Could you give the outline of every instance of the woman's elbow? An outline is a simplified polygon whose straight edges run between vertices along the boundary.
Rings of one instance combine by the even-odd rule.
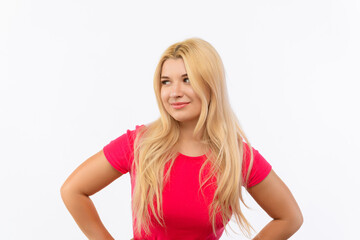
[[[63,184],[60,189],[60,193],[61,197],[65,204],[65,201],[67,197],[69,195],[69,191],[71,194],[71,190],[70,192],[68,186],[65,185],[65,184]]]
[[[303,217],[303,216],[301,212],[297,212],[299,213],[293,215],[288,221],[291,229],[292,229],[294,233],[298,231],[302,225],[304,220]]]
[[[304,220],[303,216],[301,212],[299,212],[299,214],[297,222],[297,227],[298,225],[297,231],[302,225]]]
[[[71,198],[78,193],[79,192],[77,192],[72,188],[70,184],[65,183],[61,186],[60,191],[60,193],[61,197],[65,204],[66,204],[67,200]]]

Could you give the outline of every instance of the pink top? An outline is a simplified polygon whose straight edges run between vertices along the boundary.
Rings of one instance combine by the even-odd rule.
[[[168,183],[164,186],[163,195],[163,212],[166,228],[160,226],[155,219],[153,220],[154,226],[151,230],[151,235],[145,238],[149,240],[182,239],[192,240],[199,239],[213,240],[220,239],[225,227],[222,223],[220,214],[218,214],[216,224],[217,237],[213,233],[208,210],[216,189],[216,178],[210,180],[211,186],[208,181],[203,187],[204,197],[199,190],[200,185],[198,179],[201,167],[206,159],[205,155],[194,157],[187,156],[179,153],[171,170],[170,179]],[[136,134],[139,128],[145,125],[137,126],[135,130],[129,130],[124,134],[113,140],[102,149],[107,159],[112,166],[119,171],[124,174],[130,171],[133,159],[133,147]],[[271,170],[271,165],[262,157],[258,151],[253,148],[254,156],[254,161],[252,169],[250,173],[248,187],[254,186],[260,182],[268,175]],[[250,157],[248,145],[244,144],[247,153],[244,160],[247,165],[243,169],[243,178],[247,170]],[[131,176],[132,192],[134,188],[134,176]],[[140,240],[140,238],[134,233],[134,240]],[[203,173],[207,174],[209,169],[205,167]]]

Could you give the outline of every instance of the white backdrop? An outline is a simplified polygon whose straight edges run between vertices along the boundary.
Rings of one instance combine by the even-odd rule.
[[[136,125],[148,123],[159,117],[152,85],[154,71],[161,54],[170,44],[191,37],[199,37],[211,43],[219,51],[225,66],[231,104],[252,144],[266,158],[293,193],[303,212],[304,224],[291,239],[357,239],[359,222],[360,182],[357,176],[360,123],[359,109],[360,51],[360,2],[355,0],[252,1],[167,1],[89,1],[1,0],[0,5],[0,132],[1,159],[0,178],[1,195],[0,214],[0,239],[86,239],[61,201],[60,187],[71,172],[79,165],[111,141]],[[129,174],[126,174],[92,197],[105,226],[116,239],[130,239],[132,235]],[[271,219],[248,195],[246,199],[252,209],[244,212],[258,232]],[[221,239],[245,239],[229,230],[229,237],[225,233]]]

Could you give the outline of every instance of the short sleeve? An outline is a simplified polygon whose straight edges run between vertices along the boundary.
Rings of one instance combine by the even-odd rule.
[[[124,174],[130,171],[133,160],[134,143],[137,131],[142,126],[136,125],[135,130],[127,130],[124,134],[113,140],[103,147],[103,151],[105,156],[108,161],[115,169]]]
[[[254,156],[253,164],[251,169],[247,185],[245,184],[247,188],[251,187],[259,183],[267,177],[270,172],[272,168],[272,167],[265,159],[256,149],[252,147],[253,152]],[[243,168],[242,173],[244,181],[244,183],[246,179],[246,175],[249,167],[251,154],[249,146],[245,143],[244,144],[244,153]]]

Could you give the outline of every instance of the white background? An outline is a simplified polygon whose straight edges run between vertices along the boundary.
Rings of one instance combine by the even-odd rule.
[[[355,0],[250,1],[89,1],[1,0],[0,5],[0,139],[1,157],[0,180],[0,239],[86,239],[61,201],[60,188],[67,177],[76,167],[111,141],[137,125],[151,122],[158,118],[159,114],[152,86],[154,70],[162,52],[171,44],[192,37],[199,37],[211,43],[218,51],[224,61],[231,104],[252,144],[266,158],[290,189],[301,207],[304,217],[304,225],[291,239],[357,239],[360,209],[358,169],[360,124],[359,108],[360,52],[360,2]],[[130,182],[128,173],[92,197],[106,227],[116,239],[130,239],[132,235],[130,204]],[[258,232],[270,219],[256,203],[247,197],[251,210],[245,210],[246,216]],[[224,233],[221,239],[244,239],[229,230],[229,237]]]

